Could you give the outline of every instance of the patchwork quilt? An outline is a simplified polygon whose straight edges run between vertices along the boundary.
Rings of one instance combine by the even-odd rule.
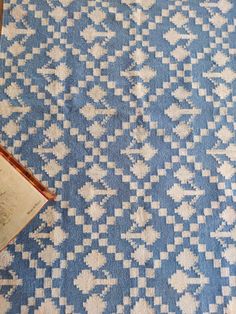
[[[50,202],[0,255],[0,313],[20,314],[156,314],[236,314],[236,308],[236,120],[236,2],[231,0],[5,0],[2,32],[0,46],[0,142],[44,183],[57,194],[56,202]]]

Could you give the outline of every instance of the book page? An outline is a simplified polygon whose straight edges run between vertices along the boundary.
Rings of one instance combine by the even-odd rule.
[[[39,211],[42,207],[48,200],[23,176],[2,156],[0,154],[0,250],[4,248],[30,221]]]

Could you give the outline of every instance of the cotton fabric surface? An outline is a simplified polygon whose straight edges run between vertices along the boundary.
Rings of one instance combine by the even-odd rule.
[[[232,0],[112,0],[106,1],[76,0],[5,0],[0,52],[0,142],[45,184],[57,194],[56,202],[50,202],[0,255],[0,314],[35,313],[142,314],[166,313],[175,314],[234,314],[236,310],[236,225],[236,180],[235,106],[236,96],[236,3]]]

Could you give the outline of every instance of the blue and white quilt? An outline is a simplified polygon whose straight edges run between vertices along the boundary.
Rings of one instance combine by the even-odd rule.
[[[0,313],[21,314],[160,314],[236,314],[236,308],[236,120],[236,2],[231,0],[5,0],[3,26],[0,48],[0,142],[45,184],[57,193],[56,202],[50,202],[0,255]]]

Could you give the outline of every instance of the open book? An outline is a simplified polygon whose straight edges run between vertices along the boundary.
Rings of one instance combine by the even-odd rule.
[[[45,187],[9,153],[0,145],[0,251],[26,226],[39,211],[47,201],[55,199],[55,194],[52,193]]]

